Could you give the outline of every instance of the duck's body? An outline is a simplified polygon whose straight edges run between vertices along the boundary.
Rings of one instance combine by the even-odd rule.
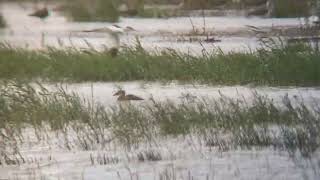
[[[40,9],[28,15],[30,16],[39,17],[37,18],[44,19],[49,16],[49,12],[47,8],[46,7],[41,9]]]
[[[135,95],[129,94],[126,95],[125,91],[124,90],[120,90],[113,95],[115,96],[120,96],[116,99],[119,101],[125,101],[136,100],[134,101],[140,100],[144,100],[144,99]]]

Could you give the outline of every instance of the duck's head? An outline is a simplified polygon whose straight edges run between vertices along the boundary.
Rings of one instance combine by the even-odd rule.
[[[114,94],[112,95],[115,96],[125,95],[125,91],[124,90],[120,90],[118,91]]]

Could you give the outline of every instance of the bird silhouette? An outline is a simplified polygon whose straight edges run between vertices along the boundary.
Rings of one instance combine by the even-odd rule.
[[[135,31],[136,31],[135,29],[129,26],[123,28],[117,25],[113,25],[103,28],[96,29],[90,30],[85,30],[80,32],[94,32],[103,33],[107,33],[111,36],[112,40],[113,42],[114,40],[114,45],[108,50],[109,54],[113,57],[117,55],[120,47],[120,35],[126,32]]]
[[[113,96],[118,96],[117,100],[120,101],[124,101],[137,100],[135,101],[140,100],[144,100],[144,99],[135,95],[129,94],[126,95],[126,92],[124,90],[120,90],[116,92]]]

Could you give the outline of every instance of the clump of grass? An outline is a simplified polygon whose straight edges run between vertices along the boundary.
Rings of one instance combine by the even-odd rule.
[[[6,23],[4,18],[2,14],[0,12],[0,28],[2,28],[6,27]]]
[[[261,5],[266,3],[266,0],[243,0],[240,2],[247,6],[256,6]]]
[[[210,0],[212,1],[202,0],[195,1],[191,0],[188,0],[184,1],[184,8],[187,9],[193,9],[191,10],[198,9],[210,9],[218,7],[218,6],[229,5],[233,3],[232,0]]]
[[[159,18],[170,17],[174,16],[174,12],[173,12],[169,10],[157,8],[149,8],[147,9],[143,9],[137,12],[137,16],[141,17],[154,18]]]
[[[225,136],[227,135],[222,132],[217,131],[219,130],[210,129],[207,131],[202,132],[202,135],[204,139],[205,145],[210,148],[212,148],[217,147],[219,151],[225,152],[226,151],[230,150],[231,146],[230,147],[231,142],[229,142],[227,138]]]
[[[315,1],[311,0],[302,0],[304,1],[298,0],[276,0],[272,3],[274,3],[274,7],[272,15],[275,17],[281,18],[282,17],[303,17],[308,16],[311,14],[311,10]],[[290,6],[287,5],[290,4]]]
[[[151,161],[158,161],[162,160],[162,157],[160,153],[153,150],[147,150],[145,151],[139,152],[137,155],[137,157],[140,162]]]
[[[38,78],[49,81],[59,81],[63,80],[76,81],[130,81],[134,80],[157,81],[168,81],[177,80],[183,82],[189,82],[228,85],[241,84],[272,85],[316,86],[320,84],[320,55],[318,51],[308,46],[299,44],[296,44],[285,47],[267,47],[256,52],[251,52],[237,53],[233,52],[226,54],[219,51],[212,52],[204,51],[203,56],[194,56],[180,53],[174,50],[168,50],[155,53],[150,53],[141,48],[125,48],[120,52],[118,56],[114,57],[108,53],[92,51],[88,53],[73,49],[64,50],[50,49],[43,51],[34,51],[23,49],[15,49],[9,46],[2,45],[0,48],[0,77],[3,79],[26,79],[30,80]]]
[[[56,92],[51,92],[39,84],[33,86],[27,83],[21,82],[10,81],[2,83],[0,90],[0,112],[1,118],[0,129],[10,129],[11,137],[19,137],[20,142],[24,140],[21,136],[21,130],[30,126],[36,130],[36,137],[40,140],[47,135],[47,131],[60,131],[61,139],[64,139],[65,146],[70,150],[72,145],[83,149],[88,150],[93,147],[93,144],[97,144],[103,145],[109,141],[106,136],[102,131],[108,122],[107,119],[105,110],[99,104],[93,105],[89,102],[83,100],[75,94],[69,94],[62,88],[60,86]],[[76,136],[72,137],[68,136],[72,131]],[[82,126],[82,124],[86,124],[86,126]]]
[[[110,156],[105,153],[101,154],[100,153],[95,156],[92,154],[90,154],[91,165],[96,165],[94,164],[102,165],[115,164],[119,163],[120,159],[117,157]]]
[[[174,180],[178,178],[177,175],[177,174],[173,166],[169,168],[165,168],[162,172],[158,173],[160,174],[158,175],[160,180]],[[192,177],[189,177],[185,179],[190,180],[194,178]]]
[[[65,10],[66,10],[68,15],[75,21],[103,21],[114,22],[118,21],[119,18],[118,5],[119,2],[114,0],[95,0],[91,1],[81,0],[74,0],[76,1],[71,1],[67,2]]]
[[[111,115],[110,120],[110,128],[111,126],[113,136],[116,137],[119,142],[124,145],[128,149],[138,146],[139,142],[148,139],[150,142],[153,136],[156,132],[152,125],[153,121],[148,120],[146,116],[140,111],[142,110],[130,105],[128,106],[112,107]]]

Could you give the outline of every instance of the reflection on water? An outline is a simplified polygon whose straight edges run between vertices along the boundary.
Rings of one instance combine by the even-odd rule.
[[[41,48],[41,34],[44,33],[44,37],[45,45],[57,47],[66,46],[73,46],[81,48],[88,48],[86,41],[89,42],[92,46],[98,49],[105,46],[109,47],[113,46],[109,38],[106,34],[92,33],[79,33],[79,31],[105,27],[113,24],[100,22],[88,23],[82,23],[68,22],[66,18],[57,12],[53,12],[51,16],[44,21],[36,18],[27,16],[32,10],[32,5],[25,4],[22,6],[16,3],[6,3],[1,6],[1,9],[9,26],[7,30],[2,30],[1,35],[2,40],[17,46],[36,48]],[[203,48],[199,41],[187,42],[181,42],[177,41],[177,34],[184,34],[192,32],[193,28],[202,31],[203,25],[203,18],[199,17],[181,17],[177,18],[159,19],[137,18],[122,18],[117,24],[121,26],[129,26],[133,27],[138,31],[128,34],[124,34],[121,38],[121,44],[133,45],[137,36],[139,37],[142,45],[146,48],[158,49],[169,48],[174,48],[184,52],[189,52],[199,54]],[[246,25],[261,27],[266,27],[281,26],[286,27],[299,26],[304,20],[297,18],[287,18],[281,19],[267,18],[267,19],[252,17],[254,18],[238,17],[206,17],[206,31],[214,34],[222,41],[217,43],[204,43],[203,45],[206,49],[221,48],[224,52],[235,51],[242,51],[250,49],[254,49],[258,46],[257,39],[253,37],[249,37],[242,32],[248,31]],[[232,35],[226,35],[229,31]],[[191,21],[194,26],[191,25]]]

